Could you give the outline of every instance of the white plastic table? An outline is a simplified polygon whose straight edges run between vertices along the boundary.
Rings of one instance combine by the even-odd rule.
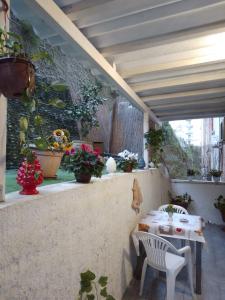
[[[145,217],[141,219],[136,228],[132,234],[132,236],[137,255],[139,256],[139,242],[134,233],[139,230],[150,232],[157,235],[167,237],[184,240],[192,241],[196,243],[196,293],[201,295],[201,275],[202,253],[202,245],[206,242],[203,233],[203,222],[200,216],[191,215],[187,215],[175,213],[173,214],[172,221],[170,220],[167,212],[159,211],[152,211],[145,216]]]

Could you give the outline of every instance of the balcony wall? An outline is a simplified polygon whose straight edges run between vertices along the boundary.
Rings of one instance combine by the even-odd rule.
[[[142,215],[152,209],[156,209],[159,205],[163,204],[170,186],[168,178],[164,177],[157,169],[140,171],[129,174],[117,174],[105,176],[101,179],[94,179],[92,183],[87,185],[68,183],[59,184],[40,188],[40,195],[34,196],[21,196],[16,193],[7,194],[7,202],[0,205],[0,300],[17,300],[21,299],[44,300],[60,299],[67,300],[75,299],[79,289],[79,273],[91,268],[98,275],[109,275],[109,290],[117,300],[121,299],[124,292],[132,277],[132,273],[135,257],[133,246],[129,235]],[[137,215],[131,208],[132,196],[132,187],[134,178],[138,179],[144,197],[144,201],[141,207],[141,213]]]
[[[175,194],[178,195],[186,193],[190,194],[193,200],[190,206],[190,212],[193,214],[202,216],[206,222],[214,223],[219,225],[223,224],[221,216],[219,210],[214,207],[214,200],[221,194],[225,197],[225,182],[216,183],[208,181],[201,181],[193,180],[195,181],[179,180],[172,180],[172,188]]]

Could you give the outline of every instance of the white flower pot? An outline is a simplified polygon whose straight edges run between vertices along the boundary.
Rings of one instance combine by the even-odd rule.
[[[107,161],[106,164],[106,169],[108,173],[112,173],[116,172],[116,167],[117,169],[116,162],[111,156]]]

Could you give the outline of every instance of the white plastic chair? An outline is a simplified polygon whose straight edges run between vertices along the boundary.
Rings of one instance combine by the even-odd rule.
[[[173,207],[176,213],[183,214],[189,214],[187,210],[186,209],[182,207],[177,205],[173,205]],[[159,211],[166,211],[167,208],[169,204],[165,204],[167,205],[163,205],[158,208]]]
[[[192,295],[194,298],[194,293],[193,286],[191,254],[191,249],[188,245],[180,249],[176,249],[171,243],[164,239],[156,235],[150,233],[142,232],[136,232],[135,234],[138,240],[143,242],[144,247],[147,255],[144,261],[142,270],[140,290],[140,296],[142,295],[146,271],[148,265],[162,272],[166,272],[167,290],[167,300],[174,300],[175,290],[175,283],[176,277],[183,267],[187,265],[188,269],[188,273],[190,286]],[[184,257],[181,255],[184,254]],[[170,252],[167,251],[170,250]]]

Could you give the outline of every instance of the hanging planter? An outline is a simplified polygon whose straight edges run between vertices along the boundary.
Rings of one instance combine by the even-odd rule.
[[[0,57],[0,91],[5,97],[10,98],[18,98],[23,95],[25,91],[32,93],[34,89],[35,85],[35,69],[32,63],[28,60],[24,58],[16,57]]]

